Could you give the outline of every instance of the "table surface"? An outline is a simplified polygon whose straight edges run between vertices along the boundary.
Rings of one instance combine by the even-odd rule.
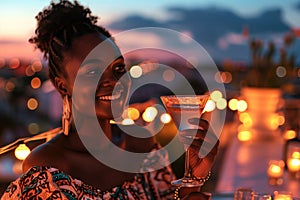
[[[293,196],[299,198],[300,196],[300,179],[295,179],[285,170],[283,177],[283,184],[274,186],[269,184],[269,179],[267,175],[267,170],[269,159],[278,160],[282,159],[282,156],[284,141],[280,138],[272,140],[242,142],[238,141],[236,137],[232,137],[232,140],[225,154],[224,162],[221,169],[219,179],[216,188],[216,192],[220,194],[232,194],[237,187],[249,187],[258,192],[273,194],[274,191],[288,191],[292,192]]]

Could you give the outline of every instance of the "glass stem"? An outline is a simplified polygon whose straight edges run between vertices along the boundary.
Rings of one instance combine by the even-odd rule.
[[[187,148],[185,152],[185,170],[184,177],[189,178],[191,178],[190,166],[189,162],[190,154],[189,148]]]

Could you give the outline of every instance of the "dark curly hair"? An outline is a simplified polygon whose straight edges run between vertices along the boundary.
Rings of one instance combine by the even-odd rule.
[[[72,2],[67,0],[61,0],[56,3],[53,0],[50,5],[42,11],[38,13],[36,17],[37,21],[37,27],[35,31],[35,35],[29,39],[29,42],[35,44],[36,48],[40,49],[43,54],[44,54],[44,58],[48,59],[49,73],[49,77],[53,83],[55,77],[60,76],[63,71],[62,63],[63,59],[62,52],[68,50],[71,46],[73,40],[77,37],[90,33],[101,33],[109,38],[111,35],[105,28],[96,24],[98,19],[98,17],[92,15],[90,9],[83,6],[79,4],[76,0]]]

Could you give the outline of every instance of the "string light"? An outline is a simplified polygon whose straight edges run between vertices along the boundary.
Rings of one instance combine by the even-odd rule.
[[[30,153],[30,149],[24,144],[21,144],[15,149],[14,154],[15,152],[15,157],[20,160],[25,160],[26,158]]]

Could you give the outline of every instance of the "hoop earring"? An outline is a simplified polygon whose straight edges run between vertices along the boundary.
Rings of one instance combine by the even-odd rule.
[[[66,135],[66,137],[69,133],[71,121],[71,109],[70,104],[68,98],[68,97],[66,94],[63,98],[63,108],[62,123],[62,127],[64,135]]]

